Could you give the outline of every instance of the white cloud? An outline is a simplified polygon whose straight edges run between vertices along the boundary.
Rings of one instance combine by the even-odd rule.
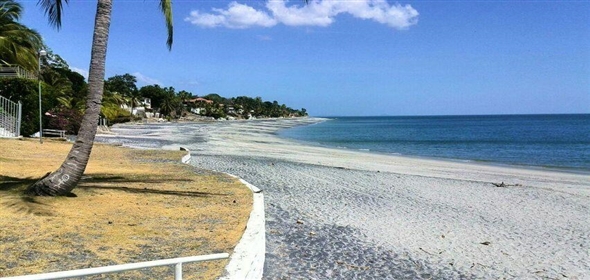
[[[192,11],[185,21],[189,21],[193,24],[205,27],[216,27],[221,26],[229,28],[235,28],[239,29],[254,26],[270,27],[276,25],[277,22],[267,14],[259,11],[249,6],[235,2],[231,2],[226,10],[214,8],[213,11],[216,14],[202,14],[198,11]]]
[[[80,74],[87,80],[88,80],[88,71],[80,68],[74,67],[70,67],[71,70]]]
[[[131,74],[136,77],[136,78],[139,83],[143,83],[145,85],[152,85],[156,84],[161,86],[162,84],[159,80],[152,78],[146,76],[138,72],[133,73]]]
[[[195,25],[205,27],[247,28],[256,26],[271,27],[280,24],[291,26],[328,26],[335,21],[335,17],[341,14],[348,14],[356,18],[374,21],[398,29],[405,29],[417,23],[419,14],[411,5],[390,4],[385,0],[352,0],[348,1],[338,0],[315,0],[306,5],[295,5],[287,6],[287,0],[268,0],[264,11],[257,10],[247,5],[231,2],[226,10],[214,8],[211,13],[202,13],[198,11],[192,11],[189,17],[184,19]]]
[[[261,41],[272,41],[272,37],[271,37],[267,35],[257,35],[256,37]]]

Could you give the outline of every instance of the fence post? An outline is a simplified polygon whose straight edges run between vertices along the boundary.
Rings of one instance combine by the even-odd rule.
[[[21,135],[20,132],[21,125],[22,121],[22,102],[20,101],[18,101],[18,111],[16,133],[15,137],[19,137]]]
[[[175,265],[175,280],[182,280],[182,263],[180,262],[176,264]]]

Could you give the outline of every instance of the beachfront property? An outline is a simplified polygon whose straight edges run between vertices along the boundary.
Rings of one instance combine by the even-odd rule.
[[[212,105],[214,101],[210,100],[204,98],[198,97],[194,98],[184,101],[183,102],[185,106],[191,107],[190,110],[192,113],[200,115],[201,114],[206,114],[207,111],[206,108],[207,105]]]
[[[135,116],[152,117],[153,115],[151,104],[151,99],[149,98],[143,97],[140,99],[139,106],[131,107],[127,102],[124,102],[119,105],[121,109],[123,109],[129,112],[133,115]]]

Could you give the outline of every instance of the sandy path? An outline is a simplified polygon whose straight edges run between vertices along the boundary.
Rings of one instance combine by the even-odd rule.
[[[373,279],[426,278],[525,278],[590,279],[590,176],[586,174],[573,174],[390,156],[308,146],[277,138],[272,133],[278,129],[300,124],[302,120],[278,121],[230,122],[207,125],[173,125],[157,129],[162,146],[173,148],[183,144],[193,150],[193,161],[197,166],[233,173],[265,190],[267,217],[267,260],[264,276],[269,279],[286,278],[310,279],[351,278]],[[490,183],[509,183],[507,188],[497,188]]]

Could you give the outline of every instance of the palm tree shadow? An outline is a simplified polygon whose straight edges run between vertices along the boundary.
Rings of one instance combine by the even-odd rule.
[[[51,215],[50,207],[31,196],[26,195],[24,192],[27,188],[29,186],[38,181],[40,179],[28,178],[20,178],[0,175],[0,192],[3,192],[2,197],[2,206],[10,210],[20,213],[48,216]]]
[[[145,187],[143,188],[133,188],[122,186],[109,186],[104,184],[110,183],[108,184],[117,183],[121,184],[128,183],[136,183],[157,184],[175,182],[192,182],[192,180],[186,179],[169,179],[171,178],[159,179],[148,178],[136,179],[128,178],[121,176],[117,176],[93,175],[97,177],[86,177],[82,179],[82,183],[76,188],[83,190],[112,190],[121,191],[129,193],[146,194],[152,194],[171,195],[193,197],[227,196],[230,194],[224,193],[218,193],[195,191],[163,190]]]
[[[20,178],[0,175],[0,191],[7,192],[5,191],[11,192],[15,192],[21,190],[23,191],[29,186],[36,182],[39,179],[29,178]]]

